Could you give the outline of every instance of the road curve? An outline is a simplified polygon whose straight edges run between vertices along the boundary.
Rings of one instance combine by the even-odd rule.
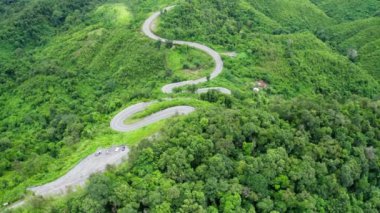
[[[223,62],[221,57],[219,53],[212,49],[204,45],[198,43],[192,42],[174,40],[172,44],[179,45],[186,45],[200,50],[206,53],[212,57],[214,61],[215,65],[214,69],[207,80],[207,76],[196,80],[191,80],[180,82],[165,85],[162,89],[162,93],[172,93],[173,89],[184,86],[189,85],[193,85],[206,82],[216,77],[222,72],[223,68]],[[161,15],[161,12],[154,12],[144,23],[142,29],[143,33],[151,39],[160,41],[165,43],[169,40],[162,38],[158,36],[152,32],[152,28],[153,24],[157,18]],[[171,6],[164,9],[164,10],[168,11],[174,8],[176,6]]]
[[[123,132],[127,132],[135,130],[151,124],[161,120],[166,119],[172,117],[176,115],[186,115],[196,110],[195,108],[190,106],[177,106],[168,108],[155,113],[144,118],[138,121],[131,124],[125,124],[124,121],[132,116],[138,112],[145,110],[148,106],[155,102],[153,101],[151,102],[145,102],[136,104],[129,107],[125,109],[116,115],[112,120],[110,124],[111,128],[117,131]]]

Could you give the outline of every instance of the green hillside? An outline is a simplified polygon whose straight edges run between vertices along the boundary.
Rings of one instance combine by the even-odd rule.
[[[371,74],[377,79],[380,77],[379,60],[376,60],[379,54],[380,30],[380,19],[376,17],[376,18],[363,19],[351,22],[348,22],[327,28],[326,30],[321,31],[317,33],[318,37],[327,42],[333,47],[337,49],[342,55],[349,55],[350,51],[354,50],[357,53],[355,58],[352,58],[353,61]]]
[[[74,6],[64,22],[61,26],[53,26],[47,21],[37,21],[36,28],[46,24],[46,29],[55,29],[36,33],[39,38],[23,39],[28,35],[23,33],[34,26],[26,25],[22,28],[15,28],[9,31],[19,35],[25,43],[16,42],[14,37],[4,37],[1,43],[5,44],[0,64],[1,72],[1,107],[0,115],[1,121],[1,162],[0,169],[2,188],[0,195],[1,202],[17,199],[28,186],[56,178],[71,167],[80,159],[102,146],[113,144],[112,133],[106,128],[113,113],[137,100],[157,96],[160,84],[169,78],[176,79],[175,74],[167,75],[165,61],[171,51],[167,49],[158,50],[153,43],[142,37],[134,27],[133,14],[140,11],[130,11],[126,5],[121,3],[112,3],[97,5],[92,0],[87,12],[81,12],[82,20],[77,19],[75,24],[69,22],[71,13],[80,13]],[[29,19],[29,10],[36,10],[44,2],[32,1],[22,12],[14,14],[14,19],[9,19],[9,24],[3,26],[13,26],[13,22]],[[92,143],[83,148],[87,140],[106,136],[110,138],[103,144]],[[47,19],[50,15],[37,11],[33,14],[43,20]],[[83,2],[72,1],[72,5],[83,8]]]
[[[374,16],[379,16],[380,9],[380,2],[376,0],[310,0],[315,4],[323,10],[329,16],[341,22],[357,20]]]
[[[346,52],[339,53],[312,34],[316,32],[321,37],[315,29],[328,26],[335,22],[326,16],[316,7],[307,1],[301,1],[304,3],[295,5],[290,1],[284,1],[280,4],[274,4],[267,2],[255,1],[250,4],[246,1],[231,1],[222,6],[216,2],[192,1],[192,3],[183,2],[183,5],[164,15],[158,33],[172,39],[179,38],[186,40],[193,40],[202,41],[221,50],[237,51],[239,57],[226,60],[227,73],[238,79],[240,85],[235,88],[248,92],[251,88],[252,81],[256,79],[264,79],[271,84],[271,93],[293,97],[299,95],[321,94],[327,96],[332,96],[343,99],[354,94],[370,97],[378,97],[378,81],[368,74],[367,68],[352,63],[347,57]],[[313,12],[303,13],[307,18],[297,15],[293,15],[300,20],[290,22],[299,24],[303,32],[297,32],[290,34],[285,29],[289,28],[287,14],[296,14],[284,9],[281,13],[276,10],[287,7],[301,11],[300,7],[309,8]],[[347,35],[339,30],[334,31],[322,31],[329,36],[328,41],[335,41],[333,37],[340,38],[335,32]],[[273,8],[265,19],[257,15],[258,10],[265,12],[266,7]],[[256,31],[255,28],[262,29],[269,29],[273,26],[273,31]],[[377,23],[372,22],[368,25],[376,29]],[[369,38],[376,37],[377,33],[371,36],[363,36]],[[249,17],[253,17],[253,22],[248,22]],[[370,60],[370,63],[377,63],[377,60]],[[240,11],[245,15],[239,16]],[[338,29],[331,26],[331,30]],[[277,31],[281,28],[285,31]],[[232,76],[226,76],[229,80]],[[240,7],[246,9],[241,11]],[[235,83],[229,86],[234,87]]]
[[[19,209],[0,211],[23,212],[378,212],[380,208],[380,41],[380,1],[374,0],[347,1],[335,0],[177,0],[5,0],[0,2],[0,203],[12,203],[25,198],[29,201]],[[124,144],[132,147],[128,161],[117,167],[111,167],[103,174],[93,175],[83,189],[63,197],[43,198],[34,196],[26,188],[53,181],[67,172],[82,159],[102,147]],[[218,77],[201,84],[176,89],[173,94],[163,94],[160,88],[166,84],[209,76],[214,64],[210,56],[196,49],[150,40],[141,31],[144,22],[153,12],[162,10],[154,31],[163,38],[196,42],[209,46],[222,55],[224,70]],[[130,123],[169,107],[186,105],[195,107],[196,111],[189,115],[159,122],[129,133],[120,133],[109,129],[111,119],[120,111],[133,104],[154,100],[159,101],[125,122]],[[195,94],[197,88],[224,87],[232,91],[231,96],[212,91],[201,95]],[[253,92],[260,80],[267,84],[267,88]],[[176,4],[172,10],[165,12],[162,8]]]
[[[276,21],[286,28],[291,31],[308,30],[314,30],[321,27],[328,26],[336,22],[329,17],[319,8],[313,4],[308,0],[276,0],[272,1],[258,0],[249,0],[250,4],[265,14],[272,19]]]

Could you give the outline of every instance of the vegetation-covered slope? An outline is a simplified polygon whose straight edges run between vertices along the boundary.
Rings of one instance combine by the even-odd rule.
[[[378,96],[378,83],[367,71],[348,60],[345,54],[340,54],[332,49],[313,34],[321,28],[326,29],[335,21],[330,19],[308,1],[302,1],[304,4],[296,4],[292,1],[281,1],[278,5],[270,1],[254,1],[250,2],[244,1],[191,1],[191,3],[185,2],[179,7],[163,16],[159,33],[169,38],[178,38],[202,41],[222,50],[235,50],[239,57],[226,60],[227,72],[236,78],[248,81],[259,78],[264,79],[271,84],[271,92],[288,96],[318,94],[345,98],[353,94],[357,94],[368,97]],[[291,12],[289,8],[299,11],[299,7],[309,8],[307,12],[301,14],[311,17],[306,18]],[[266,19],[258,16],[256,11],[266,12]],[[289,15],[303,21],[293,21],[286,17]],[[251,85],[246,82],[246,91],[251,89]],[[375,28],[377,24],[373,23],[369,25]],[[255,31],[264,28],[268,31]],[[290,26],[301,29],[289,29]],[[263,22],[262,20],[272,20]],[[293,31],[297,32],[288,34]]]
[[[282,25],[282,26],[291,31],[307,30],[314,30],[321,27],[328,26],[336,22],[329,17],[319,8],[313,4],[308,0],[276,0],[272,1],[258,0],[248,0],[251,5]]]
[[[351,60],[355,62],[370,73],[378,80],[380,76],[379,62],[380,63],[377,59],[380,53],[379,45],[380,39],[380,17],[373,17],[373,18],[363,19],[351,22],[343,23],[326,29],[321,31],[317,32],[318,37],[327,42],[333,47],[335,47],[341,54],[349,56]]]
[[[380,192],[378,178],[379,169],[377,153],[379,129],[378,122],[379,102],[353,101],[341,106],[335,102],[327,104],[323,99],[296,99],[292,101],[284,101],[247,105],[245,110],[239,109],[212,108],[194,114],[183,120],[171,123],[172,128],[164,130],[157,139],[142,142],[134,152],[129,165],[107,174],[93,177],[84,192],[69,197],[53,206],[46,206],[43,200],[34,200],[30,208],[39,208],[49,212],[59,211],[80,212],[110,212],[116,209],[122,212],[150,211],[155,212],[240,212],[301,211],[355,212],[360,211],[375,212],[379,207]]]
[[[356,20],[373,16],[378,16],[380,11],[380,2],[376,0],[310,0],[314,3],[324,11],[329,16],[339,21],[351,21]]]
[[[141,25],[150,13],[174,2],[167,0],[155,1],[151,0],[87,1],[8,0],[0,2],[0,140],[0,202],[15,201],[24,195],[26,187],[47,182],[61,175],[82,158],[100,147],[115,144],[134,144],[160,130],[158,137],[141,143],[132,151],[131,162],[104,174],[94,176],[84,190],[57,200],[35,199],[23,210],[29,212],[133,212],[140,211],[163,212],[265,212],[278,211],[357,212],[376,212],[380,210],[379,111],[379,39],[378,0],[353,1],[325,0],[270,1],[242,0],[178,1],[172,11],[163,13],[156,32],[164,38],[202,42],[221,52],[236,52],[237,57],[224,57],[225,69],[221,75],[205,86],[224,86],[232,90],[232,97],[212,92],[201,95],[190,94],[196,87],[185,88],[183,93],[173,94],[172,98],[187,97],[167,103],[161,103],[142,113],[140,117],[171,105],[192,104],[199,110],[187,118],[170,121],[166,126],[161,122],[129,134],[114,133],[107,129],[113,114],[132,103],[164,97],[159,88],[166,83],[207,75],[212,64],[207,56],[195,50],[152,42],[141,34]],[[258,80],[263,80],[270,86],[259,93],[253,93],[252,89]]]
[[[159,89],[160,82],[171,81],[175,74],[166,72],[165,60],[170,51],[164,48],[160,51],[153,42],[147,42],[133,26],[133,14],[139,12],[129,10],[125,4],[118,3],[100,4],[94,1],[64,1],[70,6],[58,8],[66,13],[64,21],[58,26],[53,26],[48,20],[52,15],[39,8],[51,4],[43,1],[16,1],[0,7],[10,13],[8,23],[3,20],[2,29],[7,29],[7,33],[3,35],[1,43],[7,44],[1,50],[2,59],[0,63],[1,90],[0,133],[1,160],[0,167],[0,200],[4,202],[15,199],[24,192],[26,187],[51,180],[69,169],[79,160],[99,147],[116,143],[133,142],[126,138],[115,141],[107,127],[112,113],[138,99],[154,96]],[[36,21],[20,26],[14,23],[25,23],[38,17]],[[30,37],[28,30],[35,30],[36,37]],[[74,13],[83,18],[70,18]],[[140,138],[148,133],[140,132]],[[18,8],[23,8],[19,13]]]

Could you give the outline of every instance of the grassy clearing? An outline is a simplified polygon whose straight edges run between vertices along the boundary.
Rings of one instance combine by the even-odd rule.
[[[197,79],[206,76],[210,74],[214,65],[213,61],[211,57],[205,53],[195,49],[184,46],[177,46],[177,47],[167,52],[166,59],[167,67],[172,71],[174,76],[183,79]]]
[[[111,25],[115,25],[120,26],[125,25],[129,23],[132,17],[132,16],[126,5],[122,3],[108,3],[110,4],[105,4],[97,8],[96,12],[95,10],[95,15],[99,17],[99,19]]]

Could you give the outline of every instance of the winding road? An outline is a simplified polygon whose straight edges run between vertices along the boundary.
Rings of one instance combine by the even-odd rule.
[[[108,165],[116,165],[122,162],[122,160],[128,158],[129,151],[128,147],[115,147],[110,149],[100,150],[101,154],[98,152],[89,156],[83,160],[72,169],[68,173],[54,181],[43,185],[29,188],[32,191],[37,195],[45,197],[57,195],[61,195],[67,193],[70,189],[75,190],[76,187],[84,185],[85,182],[91,174],[98,172],[104,171]],[[151,101],[135,104],[125,109],[115,116],[110,123],[110,126],[113,130],[121,132],[129,132],[146,126],[161,120],[169,118],[178,115],[185,115],[195,111],[195,108],[190,106],[177,106],[168,108],[155,113],[131,124],[125,124],[124,121],[139,112],[144,110],[157,101]],[[212,57],[215,63],[215,67],[210,75],[209,79],[213,79],[219,75],[223,69],[223,62],[219,53],[204,45],[193,42],[181,41],[174,40],[176,41],[172,41],[174,45],[186,45],[190,47],[198,49],[206,53]],[[160,37],[152,32],[152,27],[156,19],[160,16],[161,12],[155,12],[143,23],[142,31],[145,35],[154,40],[158,40],[162,42],[168,42],[168,40]],[[207,82],[208,80],[205,76],[204,78],[168,84],[162,87],[162,92],[167,94],[172,93],[175,88]],[[219,87],[213,87],[209,88],[202,88],[197,90],[198,94],[204,93],[210,90],[215,90],[225,94],[231,94],[231,91],[225,88]],[[171,6],[164,9],[164,10],[169,11],[175,7]],[[23,201],[19,201],[16,206],[20,206],[20,202],[23,203]]]
[[[176,115],[185,115],[195,111],[195,108],[188,106],[178,106],[165,109],[142,119],[132,124],[124,124],[124,121],[132,116],[136,113],[144,110],[155,101],[147,102],[136,104],[127,108],[115,116],[112,120],[110,125],[112,129],[122,132],[126,132],[135,130],[161,120],[172,117]],[[220,54],[214,50],[204,45],[193,42],[175,40],[171,42],[175,45],[186,45],[193,48],[201,50],[211,56],[214,60],[215,66],[210,76],[210,80],[216,78],[222,71],[224,66]],[[152,27],[157,19],[161,14],[161,12],[155,12],[143,23],[142,31],[146,36],[154,40],[163,42],[164,43],[170,41],[160,37],[152,32]],[[168,84],[162,87],[162,92],[167,94],[172,93],[175,88],[207,82],[208,81],[207,76],[196,80],[191,80]],[[230,95],[231,91],[228,89],[220,87],[212,87],[210,88],[201,88],[196,91],[198,94],[205,93],[210,90],[214,90]],[[164,10],[169,11],[176,6],[165,7]]]
[[[153,101],[151,102],[145,102],[133,105],[125,109],[115,116],[112,120],[110,124],[111,128],[117,131],[123,132],[127,132],[135,130],[164,119],[172,117],[176,115],[185,115],[195,111],[195,108],[190,106],[177,106],[168,108],[148,116],[142,119],[131,124],[125,124],[124,121],[132,116],[138,112],[142,111],[155,102]]]
[[[174,45],[185,45],[193,48],[198,49],[206,53],[212,57],[216,66],[210,75],[210,80],[215,78],[222,72],[223,68],[223,62],[221,57],[219,53],[212,49],[204,45],[198,43],[183,41],[176,40],[172,41]],[[161,14],[161,12],[155,12],[144,22],[142,30],[145,35],[154,40],[160,41],[164,43],[169,41],[168,40],[160,37],[152,32],[152,27],[157,19]],[[207,76],[199,79],[180,82],[165,85],[162,89],[162,93],[172,93],[174,89],[180,87],[189,85],[193,85],[206,82],[208,81]],[[165,7],[164,10],[169,11],[176,6]],[[209,88],[205,88],[202,90],[206,90]],[[227,91],[228,89],[223,88]]]

